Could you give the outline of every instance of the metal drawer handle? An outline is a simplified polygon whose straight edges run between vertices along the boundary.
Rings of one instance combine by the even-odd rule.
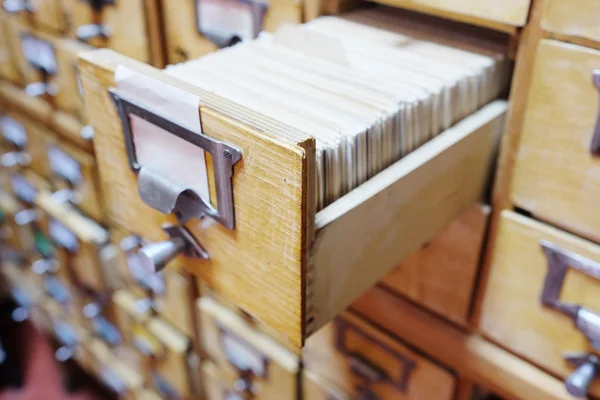
[[[57,85],[52,83],[48,83],[43,81],[41,82],[36,82],[26,85],[25,89],[25,93],[30,97],[40,97],[46,95],[53,97],[57,95],[59,90]]]
[[[162,242],[152,243],[142,247],[138,252],[138,256],[142,267],[147,274],[154,274],[159,272],[165,268],[167,264],[179,255],[183,255],[189,258],[209,259],[209,255],[188,231],[183,226],[167,226],[163,228],[171,238]]]
[[[14,152],[3,153],[0,159],[0,165],[5,168],[20,167],[25,167],[29,166],[31,162],[31,158],[28,153],[21,151],[12,151]]]
[[[594,350],[600,350],[600,314],[594,311],[577,304],[560,301],[560,295],[568,270],[572,268],[596,279],[600,279],[600,263],[562,249],[550,242],[542,240],[541,245],[546,255],[548,269],[541,295],[541,301],[543,305],[556,310],[567,316],[573,321],[575,326],[586,338]],[[566,361],[578,367],[565,381],[565,387],[570,394],[576,397],[585,397],[589,386],[598,373],[600,364],[598,358],[592,353],[568,353],[564,355]]]
[[[112,33],[110,29],[107,25],[99,23],[90,24],[79,26],[76,31],[76,35],[77,39],[83,42],[87,42],[95,38],[99,38],[106,39],[110,37]]]
[[[34,4],[29,0],[5,0],[3,4],[4,11],[10,14],[14,14],[25,11],[26,12],[35,12]]]

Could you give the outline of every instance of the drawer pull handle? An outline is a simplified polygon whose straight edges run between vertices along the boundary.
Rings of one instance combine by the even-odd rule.
[[[34,6],[30,0],[5,0],[3,5],[4,11],[10,14],[14,14],[25,11],[26,12],[34,12],[35,10]]]
[[[542,240],[541,246],[547,258],[548,269],[541,295],[541,301],[543,305],[554,309],[567,316],[573,321],[575,326],[586,338],[594,350],[600,350],[600,315],[594,311],[577,304],[560,301],[560,295],[566,276],[567,271],[572,268],[596,279],[600,279],[600,264],[592,260],[562,249],[550,242]],[[565,360],[578,367],[565,381],[565,387],[570,394],[577,397],[585,397],[590,383],[595,378],[597,369],[600,365],[599,360],[595,355],[586,353],[576,354],[569,353],[564,356]]]
[[[174,214],[182,224],[193,218],[201,218],[205,216],[209,216],[231,230],[235,228],[235,221],[232,180],[233,174],[233,166],[241,160],[242,154],[240,150],[235,147],[207,136],[200,132],[193,131],[164,116],[151,111],[134,101],[123,98],[116,90],[110,89],[110,94],[120,116],[129,163],[132,170],[138,173],[138,191],[143,201],[154,209],[166,214]],[[141,165],[138,158],[134,141],[134,129],[132,125],[133,116],[165,131],[177,140],[183,140],[195,149],[199,148],[211,155],[213,167],[218,208],[201,198],[195,190],[150,166]]]
[[[10,168],[19,166],[21,167],[25,167],[29,165],[31,161],[31,157],[26,152],[18,151],[14,151],[12,152],[4,153],[0,159],[0,163],[2,167],[6,168]]]
[[[58,86],[55,84],[42,81],[43,82],[36,82],[28,84],[25,88],[25,93],[30,97],[40,97],[46,95],[53,97],[58,94]]]
[[[162,242],[152,243],[142,247],[138,252],[140,263],[145,272],[150,274],[154,274],[159,272],[165,268],[167,264],[179,255],[183,255],[189,258],[195,258],[208,259],[209,255],[186,229],[180,226],[169,226],[164,228],[171,238]]]
[[[109,27],[104,24],[91,23],[91,24],[83,25],[78,27],[76,31],[76,35],[77,39],[83,42],[87,42],[95,38],[99,38],[106,39],[111,36],[111,31]]]
[[[600,109],[599,111],[591,141],[590,150],[593,155],[600,156]],[[599,92],[600,90],[600,69],[595,69],[592,74],[592,80],[594,85]]]
[[[24,289],[20,287],[13,287],[11,290],[11,295],[13,299],[17,304],[17,307],[13,310],[11,314],[11,318],[16,322],[23,322],[29,318],[29,311],[34,304],[32,299],[29,293]]]
[[[565,381],[565,385],[567,389],[568,393],[576,397],[581,398],[585,397],[587,394],[589,386],[595,377],[600,366],[600,361],[596,355],[584,353],[580,353],[581,354],[566,355],[565,359],[576,367],[576,369]]]
[[[90,125],[86,125],[81,129],[80,134],[83,139],[87,141],[91,141],[93,139],[94,135],[94,130],[92,126]]]
[[[75,330],[71,326],[64,322],[59,322],[54,325],[54,331],[56,336],[58,340],[62,345],[55,353],[55,357],[59,362],[64,362],[70,359],[74,356],[75,349],[79,343],[79,338]]]

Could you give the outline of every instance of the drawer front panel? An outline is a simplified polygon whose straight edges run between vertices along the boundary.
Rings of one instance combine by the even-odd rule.
[[[156,24],[148,24],[152,13],[145,8],[154,6],[152,1],[136,0],[109,2],[99,10],[95,11],[89,2],[80,0],[64,0],[71,15],[71,29],[69,36],[74,39],[78,39],[96,47],[109,48],[146,63],[155,64],[153,54],[153,47],[160,43],[152,43],[151,38],[155,38],[155,34],[152,30],[158,31],[160,27]]]
[[[261,31],[275,31],[282,23],[300,23],[302,19],[302,2],[294,0],[281,0],[271,1],[266,5],[260,2],[199,0],[184,1],[176,1],[162,0],[166,35],[168,60],[169,64],[173,64],[198,57],[224,46],[234,43],[238,39],[252,39]]]
[[[593,331],[595,325],[589,321],[600,308],[597,293],[600,286],[598,263],[600,259],[600,247],[577,237],[506,210],[502,215],[496,242],[493,250],[493,257],[482,303],[479,326],[484,333],[507,348],[561,377],[566,378],[585,363],[567,358],[567,354],[584,356],[595,350],[591,342],[596,340]],[[591,390],[596,395],[600,394],[600,384],[592,381]],[[586,392],[581,388],[573,388],[580,391]]]
[[[594,85],[593,70],[600,68],[600,51],[554,41],[544,40],[538,47],[533,76],[515,168],[511,194],[514,204],[533,213],[536,217],[549,221],[567,230],[596,241],[600,241],[600,215],[596,212],[597,200],[600,196],[600,176],[596,172],[600,166],[600,157],[592,152],[592,145],[598,117],[600,89]]]
[[[594,42],[600,42],[600,27],[597,22],[596,16],[600,14],[600,4],[594,0],[579,0],[576,4],[567,0],[551,0],[544,2],[544,7],[542,19],[542,25],[543,29],[557,35],[559,39],[569,38],[590,40]]]
[[[306,369],[333,383],[350,394],[352,398],[359,397],[389,399],[453,399],[455,387],[455,378],[447,371],[353,315],[345,313],[309,338],[304,349],[304,361]]]
[[[431,241],[418,251],[412,254],[398,267],[384,278],[381,284],[402,295],[406,296],[439,314],[460,324],[466,324],[469,313],[484,235],[490,210],[489,206],[475,204],[448,225]]]
[[[453,19],[465,22],[489,27],[493,29],[506,30],[511,26],[524,26],[529,12],[530,0],[512,0],[499,2],[495,0],[482,0],[478,1],[470,0],[415,0],[378,0],[378,2],[421,12],[428,13],[446,18]]]
[[[83,95],[79,77],[79,73],[77,65],[77,57],[78,53],[91,50],[92,47],[73,40],[58,39],[54,41],[57,55],[57,66],[60,72],[57,80],[58,92],[55,98],[55,102],[57,106],[66,112],[73,114],[80,122],[85,123],[85,112],[83,100]]]
[[[21,73],[16,62],[16,53],[19,49],[13,46],[16,44],[10,39],[12,27],[9,24],[7,17],[0,14],[0,71],[0,75],[4,78],[14,83],[18,84],[22,83],[22,78]]]
[[[253,327],[239,315],[218,303],[214,299],[207,297],[202,297],[198,303],[200,312],[199,333],[202,349],[215,364],[218,369],[242,383],[247,388],[247,392],[255,392],[259,390],[261,398],[276,398],[284,393],[295,393],[297,389],[297,376],[299,372],[300,364],[298,357]]]

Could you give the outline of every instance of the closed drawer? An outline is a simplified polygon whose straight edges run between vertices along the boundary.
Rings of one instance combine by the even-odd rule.
[[[196,291],[194,287],[194,281],[188,273],[175,271],[166,271],[164,274],[164,286],[156,291],[153,295],[155,305],[154,307],[159,315],[187,337],[191,338],[195,336],[194,320],[195,310]]]
[[[460,324],[466,324],[468,320],[480,258],[481,249],[489,215],[490,207],[479,204],[474,204],[449,224],[427,244],[404,260],[401,265],[385,277],[380,284],[401,295],[406,296],[439,314],[444,317]]]
[[[600,42],[600,28],[596,22],[594,16],[600,14],[600,4],[593,0],[580,0],[575,4],[566,0],[550,0],[544,3],[544,6],[541,24],[543,29],[551,33],[557,38],[561,40],[569,40],[573,39],[577,41],[582,39],[586,41]]]
[[[202,350],[223,374],[230,377],[238,391],[247,396],[257,395],[261,399],[295,398],[298,388],[298,376],[300,369],[300,362],[299,357],[253,327],[251,323],[233,311],[220,304],[210,297],[202,297],[198,303],[200,317],[199,322],[200,331],[199,336]]]
[[[21,167],[26,167],[30,168],[37,173],[43,176],[49,176],[50,170],[46,149],[46,138],[53,136],[50,132],[42,123],[38,122],[26,114],[13,107],[0,117],[0,132],[2,136],[2,165],[7,169],[15,169]]]
[[[132,84],[138,80],[170,90],[183,90],[199,96],[210,96],[157,70],[111,52],[104,50],[85,54],[81,67],[87,109],[96,134],[94,141],[108,215],[112,223],[153,242],[165,241],[172,235],[173,241],[147,247],[148,261],[157,261],[151,268],[160,268],[182,248],[176,244],[186,242],[186,258],[181,261],[191,273],[200,277],[219,294],[288,339],[292,346],[300,347],[307,336],[328,322],[365,290],[372,286],[405,257],[435,235],[440,229],[480,198],[485,191],[498,135],[502,129],[506,102],[500,101],[490,104],[320,212],[315,215],[313,196],[315,163],[313,139],[308,138],[299,145],[289,145],[269,137],[204,106],[199,109],[205,136],[236,146],[242,151],[242,158],[233,168],[219,167],[219,190],[212,191],[211,202],[223,212],[216,220],[191,218],[185,225],[185,231],[178,228],[163,230],[163,224],[178,225],[177,218],[149,207],[137,190],[147,185],[129,161],[125,145],[124,129],[107,90],[115,85],[114,74],[118,65],[128,67]],[[216,188],[217,177],[212,177],[213,163],[209,162],[208,186]],[[165,246],[169,249],[169,256],[158,261],[156,250]],[[225,164],[229,153],[213,153]],[[174,202],[162,210],[181,211]],[[233,194],[233,208],[227,208],[228,194]],[[201,246],[210,258],[202,259],[205,254],[196,245]],[[233,170],[232,181],[224,178]]]
[[[41,210],[48,215],[47,233],[63,256],[75,283],[98,293],[104,292],[108,287],[105,277],[104,266],[105,262],[103,250],[108,243],[108,232],[92,220],[82,215],[70,204],[59,200],[58,196],[42,191],[35,202]]]
[[[597,296],[600,247],[584,240],[512,212],[505,211],[502,215],[483,297],[479,322],[479,327],[485,334],[505,347],[558,376],[566,379],[567,387],[573,394],[586,396],[587,385],[591,383],[590,392],[596,395],[600,394],[600,385],[594,380],[594,373],[590,373],[590,360],[597,360],[587,352],[593,352],[596,338],[598,315],[594,310],[600,309]]]
[[[103,209],[100,191],[100,182],[96,162],[92,155],[71,144],[53,137],[46,137],[46,147],[47,157],[50,168],[50,179],[55,190],[63,190],[65,195],[71,203],[75,205],[84,213],[93,219],[100,222],[106,221],[106,216]]]
[[[0,13],[0,75],[5,79],[17,84],[22,84],[22,77],[16,61],[15,53],[20,49],[14,47],[14,43],[10,39],[11,32],[7,17]]]
[[[209,0],[177,1],[161,0],[163,4],[163,13],[168,59],[168,64],[173,64],[198,57],[219,48],[235,43],[240,40],[254,39],[262,31],[275,31],[282,23],[302,23],[302,2],[297,0],[279,0],[263,3],[256,1],[239,1]]]
[[[600,164],[600,157],[593,145],[594,131],[600,132],[600,126],[597,126],[600,77],[596,78],[596,88],[593,77],[594,70],[600,67],[600,51],[550,40],[540,42],[537,52],[530,91],[514,173],[511,194],[514,204],[530,212],[537,217],[595,241],[600,241],[600,217],[596,211],[596,200],[600,195],[600,177],[595,173]],[[576,98],[576,103],[569,100]]]
[[[456,382],[454,377],[451,373],[355,316],[345,313],[311,337],[303,350],[303,359],[306,370],[319,375],[351,394],[351,398],[360,397],[390,399],[453,399]]]
[[[160,33],[161,23],[158,12],[158,0],[99,1],[94,3],[80,0],[63,0],[70,16],[71,24],[69,33],[70,37],[87,43],[95,47],[107,47],[143,62],[162,67],[164,63],[162,52]]]
[[[442,1],[430,0],[377,0],[378,3],[386,4],[394,7],[398,7],[471,24],[487,27],[496,30],[511,32],[516,30],[514,28],[526,25],[530,4],[530,0],[513,0],[500,2],[493,0],[446,0]]]
[[[29,23],[32,28],[42,30],[55,35],[59,35],[65,32],[67,28],[67,22],[65,10],[61,0],[38,0],[34,2],[26,0],[3,0],[3,11],[8,15],[19,17],[21,21]]]

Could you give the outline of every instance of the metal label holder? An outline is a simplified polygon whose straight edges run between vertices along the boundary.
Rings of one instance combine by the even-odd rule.
[[[368,386],[380,382],[386,382],[393,386],[402,393],[406,393],[408,389],[408,384],[411,375],[416,366],[415,362],[372,337],[357,326],[341,318],[337,318],[334,323],[336,331],[335,340],[335,345],[338,351],[347,357],[352,372],[364,380],[367,385],[358,384],[356,389],[362,397],[360,398],[375,399],[380,398]],[[402,365],[398,378],[394,381],[384,369],[374,364],[363,355],[353,351],[347,347],[344,339],[347,331],[353,331],[367,341],[381,348]]]
[[[590,146],[590,150],[592,154],[596,156],[600,156],[600,109],[599,109],[597,118],[594,129]],[[598,91],[600,92],[600,69],[597,69],[592,72],[592,82]]]
[[[221,48],[231,46],[243,40],[237,32],[229,32],[225,35],[221,33],[215,32],[209,28],[203,27],[201,21],[202,16],[200,8],[200,5],[203,0],[194,0],[196,23],[198,33],[204,36]],[[218,1],[225,4],[230,3],[237,3],[247,7],[251,11],[253,24],[252,31],[252,39],[256,38],[261,31],[264,21],[265,15],[268,9],[268,3],[255,0],[220,0]]]
[[[21,33],[21,48],[24,57],[31,67],[40,72],[42,76],[42,81],[30,83],[25,87],[25,92],[32,97],[37,97],[43,95],[55,96],[58,92],[58,86],[49,82],[51,76],[55,76],[58,70],[56,56],[56,51],[53,45],[49,42],[34,35],[27,33]]]
[[[143,201],[150,206],[166,214],[173,213],[182,224],[193,218],[201,218],[206,215],[216,220],[230,230],[235,229],[235,218],[232,179],[233,175],[233,167],[242,157],[241,151],[235,147],[183,127],[170,119],[148,110],[142,105],[134,101],[124,98],[113,89],[109,89],[110,94],[120,116],[130,168],[138,174],[138,190]],[[159,172],[139,164],[136,155],[130,115],[134,115],[204,150],[210,154],[212,159],[217,198],[217,209],[205,201],[194,191],[166,177]]]
[[[549,241],[541,240],[540,244],[547,258],[547,266],[548,270],[545,279],[540,298],[542,304],[567,316],[573,321],[576,328],[582,332],[594,350],[600,350],[600,314],[581,305],[567,302],[560,300],[560,296],[567,273],[571,268],[591,277],[600,280],[600,263],[571,252],[562,249]],[[564,355],[565,360],[574,365],[576,369],[565,381],[565,385],[569,393],[577,397],[585,397],[589,386],[600,370],[600,360],[594,353],[568,353]]]

